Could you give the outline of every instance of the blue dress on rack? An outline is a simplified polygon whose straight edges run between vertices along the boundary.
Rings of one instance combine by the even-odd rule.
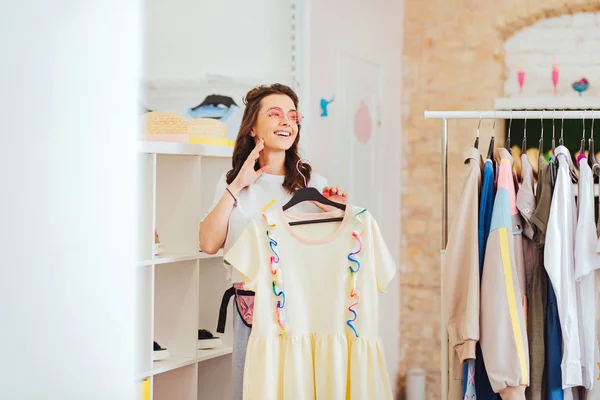
[[[495,193],[495,172],[492,160],[486,160],[484,167],[482,187],[480,201],[478,234],[480,278],[482,277],[484,263],[485,251],[490,230]],[[474,377],[476,399],[481,400],[491,400],[500,399],[500,396],[493,391],[486,372],[485,365],[479,343],[476,344],[476,353]],[[468,368],[466,370],[465,382],[468,382]],[[468,399],[472,400],[472,396]]]

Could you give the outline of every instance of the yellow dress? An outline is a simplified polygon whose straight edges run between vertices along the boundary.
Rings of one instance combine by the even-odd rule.
[[[378,332],[378,291],[384,292],[396,271],[396,266],[384,242],[377,224],[368,211],[348,205],[345,211],[311,214],[298,214],[279,208],[250,222],[238,240],[225,256],[225,260],[240,272],[248,289],[256,291],[252,331],[249,339],[245,364],[243,395],[244,400],[295,400],[324,399],[380,400],[393,399],[382,346]],[[328,218],[343,215],[343,221],[289,226],[289,220]]]

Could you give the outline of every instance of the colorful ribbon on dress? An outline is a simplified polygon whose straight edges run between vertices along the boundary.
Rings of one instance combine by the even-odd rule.
[[[361,229],[360,233],[353,231],[352,235],[358,243],[358,249],[350,253],[347,258],[351,262],[355,264],[355,269],[351,264],[349,267],[352,286],[350,292],[350,298],[355,301],[348,307],[348,311],[352,313],[353,317],[345,322],[352,330],[356,337],[360,337],[353,323],[357,320],[358,313],[354,308],[359,304],[359,297],[357,289],[357,281],[358,273],[361,267],[361,264],[359,260],[356,256],[362,251],[363,245],[361,237],[364,233],[364,227],[360,218],[358,216],[367,210],[365,209],[364,209],[355,215],[355,217],[359,222]]]
[[[275,230],[276,224],[270,220],[269,215],[263,213],[263,216],[267,222],[268,225],[273,228],[271,231],[267,230],[266,233],[269,240],[269,245],[273,254],[270,258],[270,271],[273,276],[272,287],[274,295],[278,298],[275,309],[277,317],[278,324],[282,330],[282,334],[285,334],[287,330],[287,319],[285,309],[286,299],[286,295],[283,289],[283,279],[281,270],[279,266],[280,258],[276,248],[278,245],[275,235]]]

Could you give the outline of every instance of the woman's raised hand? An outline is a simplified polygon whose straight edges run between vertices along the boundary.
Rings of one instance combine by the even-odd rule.
[[[260,138],[255,147],[249,155],[237,176],[231,184],[230,187],[238,193],[244,188],[252,184],[265,172],[269,169],[269,165],[265,165],[258,170],[254,170],[255,163],[264,147],[264,140]]]

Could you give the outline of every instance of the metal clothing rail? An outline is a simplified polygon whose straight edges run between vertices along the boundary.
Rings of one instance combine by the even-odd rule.
[[[509,111],[424,111],[424,119],[441,119],[442,167],[442,238],[441,256],[443,260],[447,244],[448,222],[447,206],[448,201],[448,119],[553,119],[557,120],[570,119],[600,119],[600,111],[596,110],[565,111],[561,110]],[[440,284],[441,306],[441,364],[442,400],[447,400],[449,383],[448,337],[445,319],[443,291],[443,280]]]

